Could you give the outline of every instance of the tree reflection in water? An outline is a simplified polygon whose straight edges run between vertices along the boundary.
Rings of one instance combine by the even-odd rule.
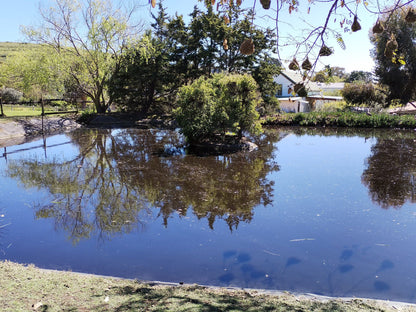
[[[362,183],[368,188],[369,194],[373,202],[385,209],[392,207],[399,208],[409,201],[413,203],[416,202],[416,180],[416,141],[415,132],[410,130],[367,129],[345,128],[314,128],[300,127],[292,128],[285,127],[286,131],[298,135],[311,135],[330,136],[353,137],[362,137],[366,140],[370,138],[376,138],[376,143],[371,147],[372,154],[366,160],[366,168],[363,172],[361,179]]]
[[[416,161],[415,153],[416,151],[416,143],[414,138],[397,137],[390,139],[380,138],[372,148],[372,154],[367,160],[367,166],[362,175],[362,182],[369,190],[370,196],[375,203],[386,209],[390,207],[399,208],[404,205],[407,201],[416,202],[415,191]]]
[[[79,130],[68,134],[79,152],[71,158],[54,156],[52,160],[35,157],[10,161],[7,170],[9,176],[17,179],[27,188],[37,188],[41,190],[47,190],[51,197],[47,202],[35,204],[36,218],[53,218],[56,228],[65,230],[74,243],[95,234],[103,238],[137,229],[148,218],[152,216],[155,208],[163,219],[163,223],[167,227],[169,217],[176,213],[184,217],[190,208],[198,218],[207,218],[210,227],[214,228],[214,222],[218,219],[224,219],[231,230],[236,229],[241,221],[248,222],[252,219],[254,206],[261,204],[266,205],[271,202],[273,182],[267,179],[267,174],[278,169],[271,156],[274,148],[273,143],[280,139],[280,132],[274,131],[256,138],[259,149],[253,152],[245,152],[221,156],[200,157],[183,153],[183,139],[177,132],[171,131],[126,129],[122,130],[98,129]]]

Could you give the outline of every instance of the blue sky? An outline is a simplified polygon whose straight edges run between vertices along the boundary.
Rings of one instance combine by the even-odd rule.
[[[372,47],[368,37],[369,30],[376,21],[376,16],[369,14],[359,6],[357,12],[360,19],[362,30],[355,33],[345,33],[343,37],[347,47],[345,51],[338,46],[333,39],[328,39],[331,47],[335,49],[334,55],[326,58],[321,58],[322,62],[319,66],[327,65],[344,67],[348,73],[354,70],[360,70],[371,71],[374,65],[369,51]],[[20,32],[20,25],[32,25],[36,24],[39,17],[38,4],[48,4],[49,0],[2,0],[0,15],[0,41],[6,41],[19,42],[24,41],[24,37]],[[297,15],[294,14],[290,15],[286,11],[281,16],[282,24],[281,22],[282,35],[286,32],[288,32],[296,37],[300,37],[300,29],[304,28],[302,20],[303,18],[314,26],[322,24],[328,5],[324,6],[315,5],[311,7],[311,13],[306,15],[307,7],[302,6]],[[196,0],[179,1],[177,0],[164,0],[170,14],[177,12],[180,14],[187,15],[192,11],[194,5],[199,2]],[[256,23],[260,25],[269,25],[273,27],[273,22],[264,17],[266,13],[273,13],[259,8],[257,13],[258,17]],[[294,47],[281,47],[281,57],[288,60],[293,57],[295,51]],[[145,20],[150,21],[149,6],[142,6],[140,16]],[[337,28],[338,21],[335,22],[331,20],[329,24]],[[252,4],[254,0],[246,0],[242,2]],[[301,0],[302,5],[307,4],[307,0]],[[146,0],[136,0],[142,3],[146,3]]]

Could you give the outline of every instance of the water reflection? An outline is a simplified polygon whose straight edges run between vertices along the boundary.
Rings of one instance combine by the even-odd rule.
[[[416,149],[416,143],[414,138],[398,137],[399,138],[388,139],[380,138],[372,148],[372,154],[367,160],[367,167],[362,176],[362,183],[368,188],[372,201],[384,208],[390,207],[399,208],[409,201],[413,203],[416,202],[415,191],[416,159],[415,155]]]
[[[170,216],[175,213],[185,218],[189,209],[199,218],[206,218],[211,229],[217,219],[223,219],[231,230],[236,229],[240,222],[250,222],[253,216],[253,208],[258,204],[268,205],[271,201],[273,182],[266,178],[267,174],[278,169],[277,164],[269,160],[274,148],[273,143],[280,139],[280,132],[269,133],[257,138],[257,143],[262,147],[256,152],[219,156],[201,157],[183,154],[183,139],[178,133],[171,131],[126,129],[122,130],[99,129],[79,130],[68,134],[77,151],[60,157],[56,156],[51,159],[38,156],[9,161],[6,174],[18,180],[27,188],[35,188],[48,191],[50,199],[34,205],[36,218],[50,218],[54,220],[56,228],[66,230],[74,244],[97,233],[103,239],[116,234],[127,233],[145,225],[146,218],[153,217],[155,209],[163,220],[163,224],[167,227]]]
[[[288,132],[299,136],[306,135],[334,136],[347,137],[363,137],[365,141],[371,138],[375,138],[375,143],[371,149],[371,154],[365,161],[365,168],[361,178],[362,182],[368,189],[370,197],[374,203],[385,209],[392,208],[401,208],[408,200],[412,203],[416,202],[416,157],[414,157],[416,150],[416,139],[415,132],[410,130],[398,131],[400,130],[392,130],[388,131],[380,129],[330,128],[306,128],[298,127],[296,128],[285,128]]]

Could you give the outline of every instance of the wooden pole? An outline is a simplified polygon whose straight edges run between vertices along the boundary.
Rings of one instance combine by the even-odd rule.
[[[42,135],[44,135],[44,107],[43,94],[41,97],[41,105],[42,111],[41,115],[42,125]]]
[[[2,99],[0,96],[0,107],[1,111],[0,116],[4,116],[3,106]]]
[[[41,113],[43,117],[44,115],[44,105],[43,94],[41,97],[41,105],[42,113]]]

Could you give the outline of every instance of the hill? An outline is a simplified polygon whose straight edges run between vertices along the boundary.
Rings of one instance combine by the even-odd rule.
[[[0,62],[4,61],[7,56],[17,51],[21,51],[23,49],[35,49],[39,46],[38,44],[28,43],[8,42],[0,42]]]

